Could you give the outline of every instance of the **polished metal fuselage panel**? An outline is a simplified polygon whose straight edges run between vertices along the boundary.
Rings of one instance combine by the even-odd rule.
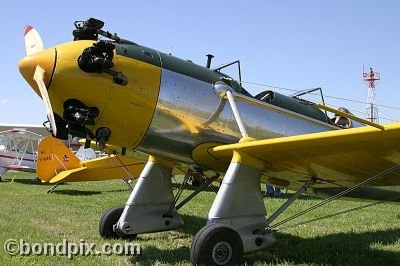
[[[157,156],[161,156],[187,164],[193,163],[191,152],[197,146],[206,142],[218,142],[222,144],[235,143],[239,141],[241,135],[228,101],[222,98],[218,89],[215,85],[169,70],[163,69],[162,72],[159,97],[154,116],[147,133],[138,148],[140,151]],[[250,98],[244,96],[235,98],[241,116],[249,136],[256,139],[264,139],[338,129],[333,126],[311,118]]]

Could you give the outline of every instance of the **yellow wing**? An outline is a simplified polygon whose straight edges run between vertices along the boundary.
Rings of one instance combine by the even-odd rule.
[[[339,130],[271,139],[250,141],[249,142],[227,145],[222,145],[212,148],[212,155],[225,162],[234,150],[238,151],[264,163],[263,173],[271,183],[286,187],[296,188],[312,177],[321,180],[320,187],[349,187],[400,163],[400,123],[385,124],[383,130],[368,126],[359,128]],[[369,186],[400,186],[400,171],[395,171],[373,182]]]

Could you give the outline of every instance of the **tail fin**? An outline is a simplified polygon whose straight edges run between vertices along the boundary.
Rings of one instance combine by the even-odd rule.
[[[69,150],[63,142],[51,136],[47,136],[40,141],[38,148],[38,154],[36,174],[43,182],[48,182],[59,173],[63,171],[79,168],[81,168],[81,161],[75,156],[71,150]]]

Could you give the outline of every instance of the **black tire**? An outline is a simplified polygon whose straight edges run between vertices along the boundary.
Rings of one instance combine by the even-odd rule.
[[[240,235],[235,230],[228,226],[223,224],[212,224],[204,227],[197,233],[192,242],[191,251],[190,250],[191,261],[193,265],[240,265],[243,258],[243,244]]]
[[[113,226],[116,224],[121,216],[124,209],[124,206],[118,206],[111,208],[104,213],[101,217],[99,223],[99,232],[101,237],[106,239],[115,238],[121,238],[132,239],[136,238],[137,234],[131,235],[124,235],[118,234],[113,230]]]

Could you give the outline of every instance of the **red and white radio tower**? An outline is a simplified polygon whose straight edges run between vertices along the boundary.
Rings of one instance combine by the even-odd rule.
[[[375,87],[378,80],[379,82],[380,78],[380,73],[376,72],[373,71],[372,66],[369,73],[366,73],[363,67],[363,79],[368,85],[369,91],[368,89],[367,108],[366,106],[367,112],[367,120],[368,120],[374,123],[379,123],[379,119],[377,106],[376,101]]]

